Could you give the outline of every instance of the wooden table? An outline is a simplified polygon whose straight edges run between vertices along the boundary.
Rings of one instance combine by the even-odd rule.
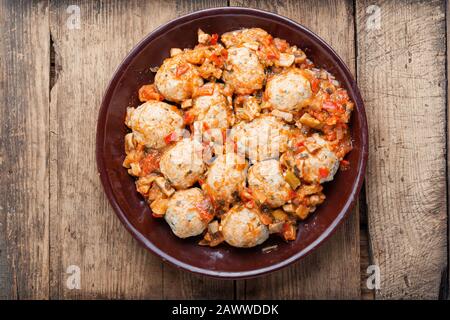
[[[445,1],[325,1],[248,1],[242,0],[112,1],[30,1],[0,0],[0,131],[0,298],[24,299],[133,298],[281,299],[340,298],[360,299],[409,298],[448,298],[447,149],[447,10]],[[285,15],[307,26],[333,46],[354,73],[365,100],[369,124],[370,154],[365,186],[357,209],[333,237],[316,252],[299,263],[271,275],[247,281],[220,281],[189,274],[165,264],[138,245],[117,219],[104,195],[98,178],[95,160],[95,137],[97,116],[103,92],[115,68],[134,45],[157,26],[177,16],[204,8],[227,5],[255,7]],[[380,266],[381,288],[370,291],[366,285],[368,265]],[[72,266],[79,266],[81,289],[70,289],[67,283]],[[76,8],[70,5],[79,6],[80,28],[76,28]]]

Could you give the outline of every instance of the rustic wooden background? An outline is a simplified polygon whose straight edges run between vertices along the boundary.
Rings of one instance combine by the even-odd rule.
[[[77,1],[34,1],[0,0],[0,298],[15,299],[141,298],[293,299],[336,298],[364,299],[415,298],[435,299],[448,297],[448,231],[447,94],[448,62],[447,49],[448,9],[445,1],[322,0],[304,1],[187,0],[167,1]],[[188,274],[165,264],[145,250],[127,233],[113,213],[102,191],[95,164],[95,137],[97,114],[103,92],[115,68],[134,45],[157,26],[177,16],[200,9],[226,5],[255,7],[279,13],[306,25],[333,46],[354,73],[365,100],[369,125],[370,153],[365,187],[356,211],[325,245],[299,263],[269,276],[247,281],[221,281]],[[373,264],[381,268],[381,288],[372,292],[366,285],[366,267]],[[69,290],[66,284],[70,264],[81,267],[81,289]],[[67,27],[69,5],[80,7],[81,28],[72,30]],[[381,29],[369,27],[374,12],[375,4],[381,11]]]

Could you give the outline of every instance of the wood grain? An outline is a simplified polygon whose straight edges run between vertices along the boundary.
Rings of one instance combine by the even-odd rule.
[[[446,10],[446,41],[447,39],[446,46],[447,72],[446,75],[447,84],[446,91],[446,108],[447,116],[446,120],[447,122],[446,126],[447,134],[446,138],[447,140],[446,148],[447,162],[447,177],[446,175],[447,183],[447,227],[448,225],[447,234],[447,268],[446,272],[445,277],[441,283],[441,287],[440,298],[450,300],[450,260],[449,262],[450,254],[450,196],[448,188],[449,188],[450,174],[450,152],[449,148],[450,134],[449,128],[450,116],[449,108],[450,104],[450,81],[449,83],[450,71],[449,67],[450,65],[450,59],[449,55],[450,45],[450,38],[448,34],[450,30],[450,5],[448,1],[445,2]],[[444,282],[446,277],[446,283]]]
[[[291,267],[268,276],[252,280],[238,282],[238,298],[249,299],[328,299],[337,298],[360,299],[359,230],[358,213],[354,212],[339,229],[337,233],[324,244],[317,251]],[[263,9],[281,14],[299,22],[312,30],[333,46],[353,72],[355,68],[353,5],[352,1],[336,1],[328,0],[314,1],[314,4],[300,1],[239,1],[232,0],[229,5],[245,6]]]
[[[372,1],[357,1],[358,81],[365,100],[369,124],[370,147],[367,180],[368,225],[373,256],[371,260],[381,268],[381,288],[376,291],[376,298],[387,299],[438,299],[441,277],[447,266],[447,229],[445,141],[446,101],[446,58],[444,1]],[[373,27],[370,10],[366,12],[369,5],[377,5],[381,11],[381,26],[379,30]]]
[[[202,279],[182,273],[166,265],[146,251],[128,234],[115,216],[104,195],[97,174],[95,159],[95,135],[98,110],[104,90],[114,70],[129,50],[148,33],[161,24],[183,13],[219,3],[211,1],[194,2],[182,1],[119,1],[97,2],[51,1],[50,29],[55,47],[56,80],[51,92],[51,205],[51,298],[191,298],[208,297],[212,291],[218,297],[232,297],[233,283],[222,284],[215,280]],[[81,290],[69,290],[66,286],[67,275],[66,270],[71,264],[81,267]],[[67,7],[74,4],[80,7],[81,29],[70,30],[66,27]]]
[[[48,8],[46,2],[16,1],[0,1],[0,87],[0,164],[0,299],[48,299],[49,244],[48,233],[49,204],[48,194],[48,182],[49,172],[48,159],[49,137],[48,133],[49,101],[49,61]]]

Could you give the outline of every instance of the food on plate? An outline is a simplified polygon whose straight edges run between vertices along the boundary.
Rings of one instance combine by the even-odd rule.
[[[268,102],[272,108],[283,111],[292,112],[297,111],[308,104],[308,100],[312,96],[311,85],[307,78],[303,75],[310,71],[295,68],[291,68],[277,75],[273,75],[267,82],[265,93]]]
[[[262,222],[257,208],[249,208],[238,205],[229,210],[221,222],[222,233],[225,241],[229,244],[236,247],[253,247],[264,242],[269,236],[269,231],[267,226]]]
[[[277,208],[285,204],[291,197],[293,191],[283,174],[281,166],[278,160],[274,159],[268,159],[254,164],[249,170],[248,175],[248,186],[260,203],[264,203],[273,208]]]
[[[219,155],[211,165],[207,174],[205,182],[202,185],[203,190],[211,197],[218,208],[223,208],[233,202],[245,187],[247,164],[245,158],[241,157],[233,152],[227,152],[229,153]]]
[[[202,237],[198,244],[213,247],[224,243],[238,248],[248,248],[260,245],[272,235],[277,235],[286,241],[296,240],[298,226],[306,219],[325,201],[324,184],[332,182],[339,169],[344,170],[352,164],[344,158],[352,149],[352,141],[348,125],[354,105],[346,91],[329,71],[316,67],[301,49],[258,28],[249,28],[227,32],[221,36],[198,30],[198,44],[192,48],[171,48],[169,56],[157,70],[153,83],[146,83],[136,90],[141,105],[127,109],[125,123],[130,130],[124,137],[126,156],[122,164],[136,180],[136,189],[148,203],[154,218],[164,218],[177,238]]]
[[[182,54],[166,59],[156,74],[155,79],[155,84],[157,89],[166,100],[173,102],[182,102],[183,100],[191,98],[195,88],[200,87],[203,83],[203,79],[199,74],[199,72],[195,66],[184,59]]]
[[[192,188],[190,189],[182,190],[175,192],[168,202],[166,212],[164,217],[175,235],[181,238],[196,236],[202,233],[208,225],[209,221],[212,219],[213,215],[209,213],[207,200],[202,192],[199,188]],[[198,208],[203,205],[206,208]]]
[[[164,102],[154,101],[151,100],[144,103],[137,108],[128,108],[127,110],[126,125],[132,130],[134,139],[136,143],[144,145],[149,148],[154,148],[158,149],[167,145],[165,142],[165,137],[175,131],[183,129],[183,118],[181,112],[174,106]]]
[[[228,49],[228,57],[226,61],[226,66],[222,77],[224,82],[232,87],[237,94],[250,94],[263,87],[265,76],[264,68],[254,51],[244,46],[240,46],[236,47],[232,47]]]
[[[177,142],[165,152],[163,154],[160,161],[160,171],[169,182],[173,186],[178,189],[185,189],[192,186],[195,183],[201,178],[206,168],[206,165],[203,160],[202,150],[202,146],[200,142],[196,140],[187,138]]]
[[[269,114],[265,114],[249,122],[242,121],[234,126],[230,132],[230,137],[236,144],[238,150],[246,155],[251,161],[260,161],[279,156],[279,154],[286,151],[289,136],[292,132],[290,127],[283,121]]]

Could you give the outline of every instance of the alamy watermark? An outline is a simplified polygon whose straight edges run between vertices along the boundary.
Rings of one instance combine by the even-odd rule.
[[[66,25],[69,30],[80,29],[81,29],[81,11],[79,6],[75,5],[71,5],[67,7],[66,11],[69,15],[70,14],[66,21]]]
[[[378,290],[381,288],[381,284],[380,267],[377,265],[371,265],[367,267],[366,273],[369,275],[366,281],[366,285],[368,289],[373,290]]]
[[[381,8],[379,6],[375,5],[371,5],[366,8],[366,14],[368,14],[368,16],[366,22],[366,30],[368,31],[381,30],[382,24]]]
[[[79,266],[75,265],[70,265],[66,270],[66,274],[70,275],[67,278],[66,282],[66,286],[69,290],[73,290],[75,289],[80,290],[81,288],[81,270]]]

